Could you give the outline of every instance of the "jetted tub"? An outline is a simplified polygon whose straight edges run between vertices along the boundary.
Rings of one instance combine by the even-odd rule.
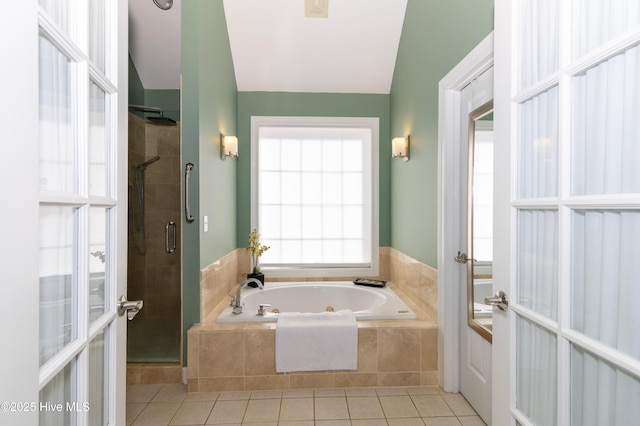
[[[263,290],[245,287],[242,291],[243,314],[233,314],[231,306],[227,306],[217,318],[215,322],[273,322],[277,320],[279,312],[312,312],[337,311],[347,309],[353,310],[358,320],[407,319],[415,319],[416,315],[394,291],[388,287],[378,288],[356,285],[349,281],[341,282],[266,282]],[[257,315],[260,303],[272,305],[265,309],[267,313],[263,316]]]

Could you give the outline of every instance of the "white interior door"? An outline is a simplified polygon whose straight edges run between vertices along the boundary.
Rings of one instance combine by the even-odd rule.
[[[467,308],[468,302],[467,281],[470,277],[468,273],[462,273],[458,284],[460,288],[459,310],[460,320],[460,391],[487,424],[491,424],[492,366],[492,343],[469,325]],[[479,232],[483,225],[474,221],[474,226],[467,226],[472,222],[469,217],[473,210],[472,204],[476,206],[483,200],[468,196],[469,191],[473,191],[479,182],[470,183],[469,175],[474,168],[479,169],[479,164],[470,167],[474,162],[473,150],[469,149],[470,145],[469,127],[470,114],[484,106],[493,99],[493,68],[489,68],[477,77],[460,92],[460,121],[461,133],[459,143],[460,151],[460,170],[459,191],[463,195],[460,199],[461,220],[459,224],[460,230],[459,250],[467,254],[470,259],[477,257],[471,232]],[[458,266],[462,269],[472,268],[471,277],[482,269],[477,264],[472,266],[473,259]],[[480,140],[473,143],[477,149],[480,145]],[[487,269],[490,273],[490,261]]]
[[[494,312],[494,424],[624,425],[637,423],[640,413],[640,312],[638,308],[640,265],[636,258],[640,248],[640,58],[640,2],[636,0],[602,1],[526,1],[496,0],[496,72],[495,229],[494,289],[506,291],[511,301],[507,313]]]
[[[127,2],[99,0],[73,2],[57,0],[25,0],[9,3],[2,15],[3,58],[14,70],[3,71],[3,81],[13,96],[2,99],[3,111],[9,119],[10,144],[2,161],[11,160],[12,166],[3,164],[3,186],[7,187],[7,204],[3,210],[3,218],[10,242],[16,241],[15,248],[3,254],[3,269],[11,281],[3,283],[14,303],[7,303],[3,309],[3,346],[16,355],[2,354],[3,375],[0,423],[53,425],[124,424],[126,320],[117,314],[117,299],[126,289],[127,68]]]

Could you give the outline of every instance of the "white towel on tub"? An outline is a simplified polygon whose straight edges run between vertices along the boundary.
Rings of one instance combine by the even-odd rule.
[[[355,370],[357,366],[357,357],[358,337],[357,324],[354,313],[349,310],[343,310],[336,312],[306,313],[287,312],[280,313],[276,326],[276,372],[335,370]]]

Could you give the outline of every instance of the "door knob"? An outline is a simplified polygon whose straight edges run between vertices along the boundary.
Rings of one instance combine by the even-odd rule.
[[[476,262],[478,261],[476,259],[468,258],[467,254],[466,253],[462,253],[459,251],[458,250],[458,255],[454,257],[454,259],[456,262],[465,264],[469,261]]]
[[[488,297],[483,300],[486,305],[496,306],[503,311],[507,310],[508,306],[508,297],[504,291],[500,291],[493,297]]]
[[[126,311],[127,317],[130,322],[143,307],[143,300],[133,301],[128,301],[124,295],[121,295],[118,301],[118,312],[119,316],[123,316]]]

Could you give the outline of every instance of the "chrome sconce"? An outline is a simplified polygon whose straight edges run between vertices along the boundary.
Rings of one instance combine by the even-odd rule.
[[[236,136],[226,136],[221,133],[220,136],[220,154],[223,161],[228,157],[233,157],[238,158],[238,140]]]
[[[392,139],[392,158],[402,158],[405,162],[409,160],[410,136],[405,137],[397,137]]]

